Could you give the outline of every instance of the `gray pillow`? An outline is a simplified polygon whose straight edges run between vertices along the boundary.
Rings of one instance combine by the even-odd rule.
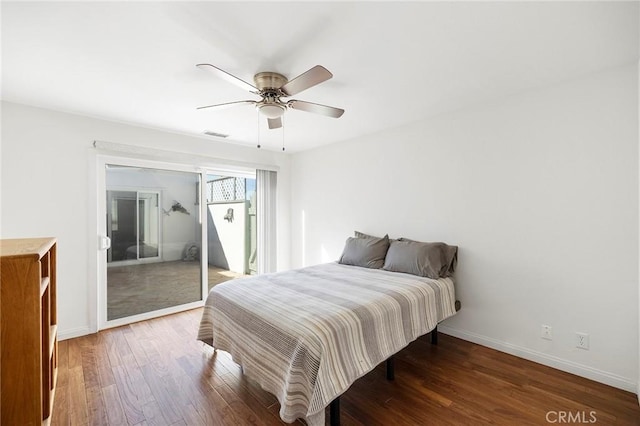
[[[442,251],[442,255],[444,258],[443,263],[448,265],[446,272],[442,272],[442,277],[448,277],[452,276],[455,271],[457,264],[457,256],[458,246],[451,246],[441,242],[438,243],[426,243],[429,244],[438,244]],[[422,243],[419,241],[413,240],[406,238],[402,237],[398,240],[403,241]]]
[[[378,239],[381,237],[377,237],[363,233],[358,231],[354,231],[354,236],[357,238],[374,238]],[[388,234],[386,234],[383,238],[388,238]]]
[[[436,279],[446,277],[450,277],[454,272],[457,261],[457,247],[448,245],[441,242],[418,242],[402,238],[396,241],[392,241],[386,256],[383,269],[395,272],[401,272]]]
[[[385,257],[389,246],[389,241],[388,237],[380,238],[370,237],[372,238],[361,238],[349,237],[346,242],[343,252],[338,262],[342,264],[377,269],[381,268],[384,264]]]

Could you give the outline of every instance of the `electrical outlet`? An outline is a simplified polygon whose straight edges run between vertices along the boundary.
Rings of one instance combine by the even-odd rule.
[[[589,335],[586,333],[576,332],[576,347],[581,349],[588,350],[589,348]]]
[[[541,328],[541,338],[548,340],[552,340],[552,327],[548,325],[542,325]]]

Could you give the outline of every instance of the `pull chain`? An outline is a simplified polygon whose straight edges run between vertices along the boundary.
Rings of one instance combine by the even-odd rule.
[[[284,153],[285,149],[285,121],[284,116],[283,114],[281,118],[282,122],[282,150]]]
[[[260,139],[260,113],[258,109],[256,107],[257,121],[257,148],[259,149],[261,148]]]

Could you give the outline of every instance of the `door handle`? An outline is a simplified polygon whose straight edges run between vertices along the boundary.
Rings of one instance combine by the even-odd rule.
[[[102,250],[108,250],[110,247],[111,249],[111,240],[109,237],[105,236],[99,236],[99,249]]]

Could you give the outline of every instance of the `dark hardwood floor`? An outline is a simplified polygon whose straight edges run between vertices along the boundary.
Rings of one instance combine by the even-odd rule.
[[[276,399],[245,378],[226,352],[216,351],[194,340],[202,309],[191,311],[108,330],[92,335],[59,342],[59,373],[51,425],[283,425],[278,416],[279,405]],[[441,334],[438,345],[431,345],[427,337],[420,338],[395,357],[395,382],[386,381],[383,363],[352,386],[341,398],[342,425],[534,425],[578,423],[594,423],[600,425],[640,425],[640,410],[636,395]]]

